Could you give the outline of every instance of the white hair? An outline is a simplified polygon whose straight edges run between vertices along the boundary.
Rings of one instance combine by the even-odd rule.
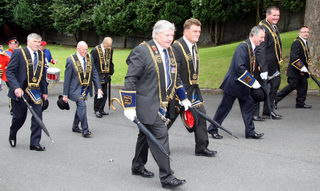
[[[78,48],[85,46],[88,46],[86,42],[84,41],[79,41],[77,45],[77,49]]]
[[[172,23],[166,20],[160,20],[156,22],[153,28],[152,34],[152,38],[155,39],[155,36],[159,33],[163,32],[164,31],[171,30],[175,31],[175,25]]]
[[[27,41],[30,41],[32,39],[42,40],[42,38],[39,34],[35,33],[30,33],[27,37]]]

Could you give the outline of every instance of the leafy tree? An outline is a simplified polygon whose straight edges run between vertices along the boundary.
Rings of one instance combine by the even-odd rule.
[[[17,3],[17,0],[3,0],[1,1],[0,2],[0,25],[3,25],[5,23],[13,22],[13,14],[12,9],[13,9],[15,4],[13,3]]]
[[[53,23],[54,28],[61,32],[65,32],[73,34],[76,40],[78,41],[82,39],[82,33],[89,30],[94,28],[92,19],[93,11],[94,6],[97,4],[98,0],[80,0],[82,1],[74,0],[53,0],[53,4],[50,8],[53,10],[52,17],[54,22]]]
[[[252,0],[230,0],[226,1],[222,0],[192,0],[191,3],[193,9],[192,10],[193,15],[201,20],[202,22],[210,24],[211,34],[211,38],[214,39],[214,44],[218,44],[222,38],[223,30],[223,23],[230,20],[242,18],[255,7],[256,1]],[[215,30],[213,33],[213,27]]]
[[[41,0],[21,0],[19,1],[18,1],[14,9],[13,10],[13,19],[15,23],[19,25],[23,28],[27,30],[34,29],[38,30],[38,32],[40,32],[52,27],[52,20],[50,16],[51,12],[49,8],[50,5],[52,1],[50,0],[43,1]]]
[[[181,26],[186,19],[191,17],[191,6],[190,1],[180,0],[173,1],[169,0],[152,0],[148,1],[144,0],[138,0],[137,3],[135,12],[137,16],[136,20],[134,22],[134,27],[138,30],[144,32],[150,32],[155,22],[161,19],[167,20],[173,23],[177,26]]]

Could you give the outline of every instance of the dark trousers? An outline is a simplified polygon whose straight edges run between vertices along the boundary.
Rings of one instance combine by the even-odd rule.
[[[288,85],[285,87],[279,92],[278,93],[275,100],[277,102],[281,101],[281,100],[294,90],[297,90],[296,105],[297,106],[303,106],[305,103],[307,92],[308,86],[308,82],[306,77],[301,77],[303,78],[288,78]]]
[[[103,112],[104,110],[105,105],[108,98],[108,83],[103,83],[102,85],[101,83],[103,93],[104,93],[103,97],[99,99],[97,97],[97,93],[94,97],[94,112]]]
[[[15,138],[18,131],[23,125],[26,119],[28,110],[26,105],[22,99],[17,100],[13,99],[11,99],[12,111],[13,111],[12,124],[10,128],[10,136],[11,138]],[[42,129],[33,116],[31,118],[31,128],[30,145],[35,146],[36,146],[40,145],[41,135],[41,131]],[[41,104],[35,104],[31,101],[29,102],[36,114],[42,119],[42,108]]]
[[[170,161],[168,157],[160,151],[161,150],[140,131],[139,132],[136,145],[135,155],[132,161],[132,170],[142,170],[147,162],[148,154],[148,148],[150,148],[150,150],[155,160],[159,167],[159,171],[160,181],[162,182],[167,181],[173,178],[172,172],[170,166]],[[164,123],[160,118],[159,116],[158,116],[154,124],[150,125],[144,124],[147,129],[151,132],[160,143],[164,146],[165,150],[169,153],[169,143],[168,132],[167,128]]]
[[[194,131],[195,143],[195,152],[199,152],[203,150],[207,147],[209,143],[208,139],[207,128],[206,120],[198,116],[198,118],[199,124],[195,127]],[[168,123],[168,128],[170,128],[173,124],[176,119],[179,115],[176,111],[174,117],[169,120],[171,120],[169,124]],[[197,109],[203,113],[206,113],[206,111],[203,105],[199,106],[201,107],[195,108]]]
[[[275,100],[277,93],[278,90],[280,85],[281,80],[280,76],[278,76],[268,81],[268,85],[270,86],[269,97],[271,105],[272,112],[274,109],[274,104],[273,104]],[[268,115],[270,115],[270,111],[271,112],[268,107],[267,101],[264,101],[263,114]]]
[[[249,136],[254,134],[255,132],[255,127],[253,121],[253,111],[254,101],[252,97],[251,96],[243,97],[237,97],[224,93],[223,97],[213,118],[217,123],[222,124],[224,120],[228,115],[231,110],[234,103],[235,99],[238,99],[242,116],[245,126],[245,135]],[[214,133],[219,131],[218,130],[216,126],[210,125],[208,129],[209,134],[210,133]]]
[[[76,101],[76,110],[73,123],[73,128],[79,128],[79,124],[81,121],[81,125],[82,133],[88,133],[89,130],[88,127],[87,117],[86,106],[85,100],[79,99],[80,100]]]

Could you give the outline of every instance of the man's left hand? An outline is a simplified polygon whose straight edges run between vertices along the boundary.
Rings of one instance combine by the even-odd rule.
[[[181,102],[184,107],[185,111],[186,111],[190,108],[192,104],[191,103],[188,99],[186,99]]]
[[[48,94],[43,94],[42,96],[46,101],[48,98]]]
[[[97,97],[98,99],[102,98],[104,94],[102,90],[100,89],[98,89],[97,93]]]

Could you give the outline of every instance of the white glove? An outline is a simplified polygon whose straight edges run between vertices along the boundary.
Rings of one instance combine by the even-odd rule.
[[[300,69],[301,71],[302,72],[308,73],[308,69],[304,66]]]
[[[126,117],[131,121],[133,121],[136,116],[136,110],[134,109],[125,109],[124,112],[125,117]]]
[[[261,87],[260,83],[256,80],[255,81],[252,86],[253,89],[257,89]]]
[[[189,108],[190,108],[192,104],[191,103],[188,99],[186,99],[181,102],[185,109],[186,112]]]
[[[99,99],[103,98],[103,95],[100,93],[97,94],[97,99]]]
[[[260,76],[262,80],[267,80],[268,74],[268,72],[262,72],[261,74],[260,72]]]

